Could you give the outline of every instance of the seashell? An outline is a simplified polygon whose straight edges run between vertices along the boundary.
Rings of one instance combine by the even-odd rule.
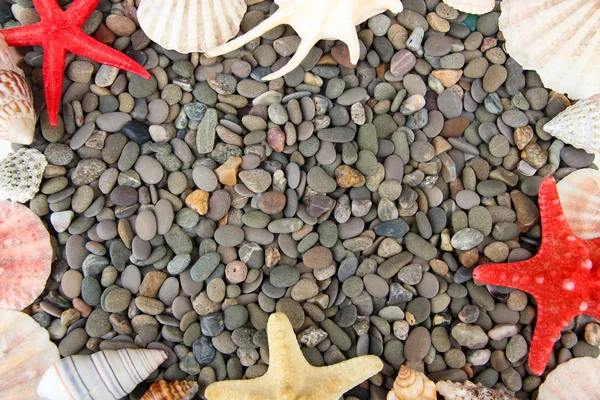
[[[17,311],[7,310],[0,310],[0,353],[2,362],[0,362],[0,399],[7,400],[38,399],[36,389],[42,376],[51,365],[61,358],[56,345],[49,340],[48,332],[43,328],[32,318],[26,314]]]
[[[438,381],[436,385],[438,392],[447,400],[517,400],[516,398],[501,390],[489,388],[480,384],[475,384],[469,381],[463,383],[447,381]]]
[[[49,234],[39,217],[25,206],[15,202],[7,201],[0,201],[0,309],[20,310],[31,304],[42,292],[50,273],[53,253]]]
[[[523,68],[537,71],[545,86],[561,93],[566,93],[572,99],[584,99],[600,92],[600,80],[593,78],[600,76],[600,30],[597,23],[600,18],[600,3],[596,0],[505,0],[501,2],[502,10],[499,20],[499,26],[506,40],[506,50]]]
[[[8,154],[4,160],[0,161],[0,198],[8,199],[24,203],[32,199],[39,190],[44,170],[48,163],[44,155],[36,149],[22,148],[16,152]]]
[[[549,122],[544,125],[543,130],[564,142],[578,148],[586,150],[589,153],[595,153],[600,152],[600,93],[583,100],[581,100],[566,109]]]
[[[485,14],[493,10],[495,6],[495,0],[444,0],[444,2],[455,9],[466,13],[473,14]]]
[[[199,388],[198,383],[194,381],[175,381],[167,382],[164,380],[160,380],[153,383],[148,390],[140,400],[190,400],[197,392]]]
[[[220,45],[226,42],[237,34],[243,17],[247,8],[245,0],[143,0],[138,8],[137,15],[141,27],[148,37],[166,49],[175,50],[181,53],[202,52]]]
[[[424,374],[402,365],[394,382],[392,390],[391,389],[387,396],[387,400],[435,400],[437,399],[435,383],[428,379]]]
[[[149,376],[167,357],[167,353],[161,350],[135,349],[122,349],[102,351],[95,353],[90,356],[76,355],[62,359],[49,368],[42,378],[37,389],[37,394],[45,399],[52,400],[78,399],[99,400],[117,400],[129,394],[135,387]]]
[[[301,39],[301,43],[290,61],[279,70],[266,76],[262,80],[272,80],[282,76],[296,68],[308,54],[314,45],[321,39],[341,40],[347,45],[351,63],[357,64],[360,53],[360,45],[355,27],[368,19],[389,9],[394,13],[402,12],[403,8],[401,0],[274,0],[279,7],[270,17],[243,35],[225,44],[206,52],[206,57],[215,57],[232,51],[241,47],[277,26],[284,24],[290,25]]]
[[[31,144],[33,140],[36,120],[33,102],[33,96],[31,90],[26,81],[22,70],[16,66],[16,62],[12,53],[13,49],[6,44],[4,38],[0,33],[0,139],[8,140],[14,143],[25,144]]]
[[[600,375],[600,360],[589,357],[578,357],[561,364],[548,375],[540,387],[538,393],[537,400],[600,400],[600,389],[598,385],[598,378]]]
[[[557,185],[558,193],[564,214],[570,227],[576,235],[583,239],[594,239],[600,237],[600,172],[592,169],[582,169],[573,172],[561,180]]]

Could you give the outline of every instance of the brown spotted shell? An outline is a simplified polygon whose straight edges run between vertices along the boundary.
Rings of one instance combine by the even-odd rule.
[[[22,70],[17,67],[11,54],[11,49],[6,43],[2,35],[0,33],[0,139],[20,144],[32,144],[35,127],[35,113],[33,103],[33,95],[24,77]]]
[[[190,400],[197,392],[199,388],[198,383],[194,381],[174,381],[168,382],[164,380],[160,380],[153,383],[148,390],[140,400]]]

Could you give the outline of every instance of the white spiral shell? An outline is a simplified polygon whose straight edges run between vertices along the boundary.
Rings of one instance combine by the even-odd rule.
[[[39,190],[40,184],[42,180],[44,170],[48,163],[44,155],[35,149],[23,148],[16,152],[8,154],[4,160],[0,161],[0,199],[8,199],[19,202],[24,203],[32,199]]]
[[[31,144],[33,140],[35,125],[35,115],[32,92],[25,79],[22,70],[17,67],[11,54],[11,49],[6,43],[2,35],[0,33],[0,139],[7,140],[14,143],[25,144]]]
[[[114,351],[108,350],[95,353],[90,356],[77,355],[65,358],[54,364],[44,375],[39,384],[37,392],[40,397],[50,400],[77,400],[81,399],[94,400],[118,400],[130,393],[135,387],[149,376],[167,357],[166,351],[158,350],[136,349],[122,349]]]
[[[246,11],[247,7],[244,0],[143,0],[138,8],[137,15],[141,27],[148,37],[166,49],[175,50],[181,53],[202,52],[218,46],[226,42],[238,33],[241,21]]]
[[[589,153],[595,153],[600,152],[600,93],[583,100],[581,100],[566,109],[549,122],[544,125],[543,130],[566,143],[578,148],[586,150]]]

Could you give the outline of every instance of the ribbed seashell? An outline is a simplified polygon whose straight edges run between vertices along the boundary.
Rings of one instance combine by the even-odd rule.
[[[164,380],[160,380],[153,383],[148,390],[140,400],[190,400],[197,392],[199,388],[198,383],[194,381],[175,381],[167,382]]]
[[[40,184],[42,180],[44,170],[48,163],[44,155],[36,149],[22,148],[16,152],[8,154],[0,163],[0,199],[7,199],[24,203],[32,199],[39,190]]]
[[[543,129],[548,133],[566,143],[578,148],[586,150],[589,153],[595,153],[600,152],[600,93],[585,99],[579,101],[566,109],[550,121],[544,125]]]
[[[493,10],[495,6],[495,0],[444,0],[445,3],[454,8],[458,10],[466,13],[475,14],[485,14]]]
[[[561,364],[552,371],[548,375],[540,387],[538,393],[537,400],[596,400],[600,399],[600,390],[598,386],[598,378],[600,375],[600,360],[589,357],[578,357]]]
[[[48,332],[37,323],[33,318],[21,312],[9,310],[0,310],[0,399],[7,400],[38,399],[36,392],[37,385],[45,371],[54,363],[59,360],[60,356],[56,345],[49,340]]]
[[[89,356],[77,355],[62,359],[53,365],[44,375],[39,384],[37,392],[40,397],[50,400],[77,400],[81,399],[94,400],[118,400],[130,393],[135,387],[149,376],[167,357],[166,351],[158,350],[136,349],[115,350],[100,351]]]
[[[557,185],[557,189],[564,214],[570,227],[576,235],[583,239],[594,239],[600,237],[600,172],[592,169],[581,169],[573,172],[561,180]]]
[[[49,233],[38,216],[27,207],[19,203],[8,201],[0,201],[0,309],[21,310],[31,304],[42,292],[50,273],[53,254]]]
[[[437,391],[447,400],[517,400],[516,398],[501,390],[487,387],[480,384],[475,384],[469,381],[465,381],[464,383],[447,381],[439,381],[436,383]]]
[[[535,70],[541,78],[545,86],[558,92],[567,94],[571,99],[584,99],[600,92],[600,62],[600,30],[597,25],[600,18],[600,1],[592,0],[504,0],[501,2],[502,10],[499,20],[499,26],[506,40],[506,50],[524,69]]]
[[[241,21],[246,11],[247,6],[244,0],[143,0],[138,8],[137,15],[141,27],[148,37],[166,49],[175,50],[181,53],[202,52],[218,46],[226,42],[238,33]]]
[[[390,391],[387,396],[387,400],[435,400],[437,399],[435,383],[428,379],[424,374],[402,365]]]
[[[8,140],[14,143],[25,144],[31,144],[33,140],[35,125],[35,115],[32,92],[26,81],[22,70],[18,68],[11,53],[11,49],[6,43],[3,36],[0,33],[0,139]]]

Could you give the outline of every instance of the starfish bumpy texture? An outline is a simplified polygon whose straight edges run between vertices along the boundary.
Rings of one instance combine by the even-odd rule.
[[[384,12],[388,9],[394,13],[400,13],[403,9],[402,3],[398,0],[274,0],[280,8],[266,20],[253,29],[232,41],[206,52],[207,57],[215,57],[232,51],[259,37],[278,25],[287,24],[293,28],[302,40],[295,54],[287,64],[276,72],[266,76],[263,80],[271,80],[283,76],[297,67],[308,54],[312,47],[321,39],[341,40],[348,45],[350,60],[354,65],[358,62],[360,51],[359,41],[355,27],[370,18]]]
[[[286,315],[282,313],[274,313],[269,318],[267,329],[270,359],[270,364],[268,370],[263,376],[253,379],[216,382],[208,386],[205,393],[207,400],[265,400],[270,399],[293,400],[338,400],[343,393],[379,372],[383,368],[383,363],[378,357],[371,355],[357,357],[334,365],[323,367],[313,367],[304,358],[291,325]]]
[[[535,256],[525,261],[501,264],[487,264],[477,267],[473,274],[475,280],[482,283],[518,288],[531,294],[537,302],[537,320],[528,360],[530,370],[538,376],[544,372],[555,342],[560,338],[561,332],[577,315],[585,314],[600,319],[600,239],[584,240],[577,237],[570,228],[562,210],[554,178],[546,178],[542,183],[539,190],[539,202],[542,230],[541,248]]]
[[[141,75],[146,78],[150,77],[149,73],[139,64],[122,53],[104,44],[88,35],[82,31],[82,26],[101,0],[75,0],[70,6],[67,11],[63,11],[55,0],[33,0],[35,7],[41,19],[39,23],[20,27],[0,30],[9,46],[42,46],[44,50],[43,71],[46,106],[50,123],[56,127],[61,98],[66,55],[68,51],[95,61]]]

